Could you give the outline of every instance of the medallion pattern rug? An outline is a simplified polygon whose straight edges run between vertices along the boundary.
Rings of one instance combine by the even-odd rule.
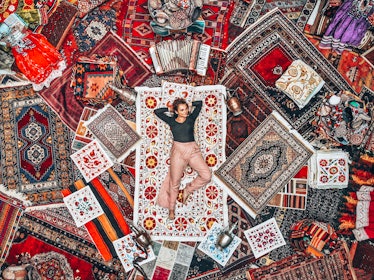
[[[313,149],[296,131],[291,129],[290,125],[277,113],[273,112],[243,143],[232,153],[225,163],[221,165],[215,173],[223,187],[252,217],[255,217],[266,205],[270,199],[280,191],[308,160],[312,155]]]
[[[226,107],[224,101],[225,88],[221,86],[207,86],[193,87],[182,84],[169,83],[165,82],[162,88],[150,88],[146,87],[136,88],[138,92],[137,109],[137,130],[143,141],[137,150],[136,165],[136,184],[134,216],[135,222],[148,230],[152,237],[160,240],[165,239],[183,241],[201,241],[214,222],[226,225],[227,221],[226,197],[221,189],[213,180],[202,189],[195,192],[187,204],[177,203],[175,220],[171,221],[167,219],[168,213],[166,209],[156,205],[156,200],[159,189],[168,171],[170,150],[172,143],[172,135],[169,127],[158,119],[152,111],[157,108],[171,104],[176,97],[184,97],[187,101],[196,100],[203,100],[203,107],[195,124],[195,138],[209,167],[213,171],[225,161],[224,142],[226,131],[225,127]],[[182,188],[197,175],[190,167],[186,167],[181,184]]]
[[[28,204],[34,206],[45,206],[62,201],[60,190],[67,187],[73,182],[71,172],[69,131],[59,118],[30,87],[13,89],[1,89],[0,94],[1,102],[0,117],[1,121],[0,132],[2,176],[4,186],[10,195],[22,196],[28,200]]]
[[[244,84],[251,85],[248,92],[259,92],[264,100],[275,109],[296,129],[304,136],[310,133],[311,127],[309,123],[313,118],[322,98],[326,92],[331,92],[345,90],[354,91],[338,72],[313,45],[292,22],[284,16],[280,10],[275,9],[262,17],[249,28],[240,35],[228,46],[226,50],[228,54],[227,61],[227,65],[228,69],[227,74],[220,82],[228,87],[235,80],[241,79]],[[290,98],[275,87],[275,83],[292,62],[297,59],[301,59],[305,63],[314,69],[325,82],[323,88],[309,101],[308,105],[301,109]]]

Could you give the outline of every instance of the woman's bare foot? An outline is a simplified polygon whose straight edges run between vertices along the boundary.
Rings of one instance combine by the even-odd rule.
[[[186,203],[190,195],[190,193],[185,189],[187,188],[183,189],[182,202],[183,204],[187,204]]]
[[[169,214],[168,219],[173,220],[175,219],[175,211],[170,209],[169,212]]]

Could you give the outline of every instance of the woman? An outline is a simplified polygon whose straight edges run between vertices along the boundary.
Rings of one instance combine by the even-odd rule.
[[[200,149],[196,143],[194,137],[194,127],[195,121],[201,111],[202,105],[202,101],[196,101],[192,102],[192,106],[188,105],[185,99],[178,98],[173,101],[172,110],[175,116],[169,116],[164,114],[170,110],[167,107],[159,108],[154,111],[156,115],[170,126],[174,141],[171,151],[170,162],[170,168],[166,178],[161,187],[157,203],[161,206],[169,209],[169,219],[173,220],[175,217],[175,211],[176,201],[178,197],[180,183],[185,169],[188,165],[199,174],[198,176],[183,189],[182,203],[185,204],[191,193],[196,190],[206,185],[211,179],[212,175],[208,166],[202,156]],[[192,112],[190,115],[190,108]]]

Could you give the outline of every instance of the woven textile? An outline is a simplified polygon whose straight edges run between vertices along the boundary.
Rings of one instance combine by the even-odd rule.
[[[307,105],[309,101],[323,86],[324,82],[315,71],[301,60],[294,60],[291,64],[283,73],[281,77],[277,80],[275,84],[277,88],[281,90],[291,98],[296,104],[300,109]]]
[[[100,274],[104,276],[108,277],[112,274],[107,272],[112,270],[108,267],[98,267],[99,262],[91,260],[91,262],[80,255],[78,251],[74,252],[69,252],[61,248],[61,244],[49,244],[47,239],[41,239],[34,236],[21,229],[17,233],[18,236],[13,243],[8,257],[5,262],[6,265],[12,265],[31,264],[34,268],[36,275],[34,273],[32,279],[51,279],[51,275],[54,277],[58,277],[61,279],[105,279],[103,278],[97,278]],[[76,240],[72,239],[72,244],[77,245],[83,250],[83,243],[79,244]],[[51,231],[46,227],[42,226],[39,224],[35,224],[40,226],[47,232]],[[63,239],[60,234],[59,238]],[[107,270],[106,272],[103,268]]]
[[[0,223],[0,267],[3,262],[7,256],[17,229],[20,218],[22,214],[22,210],[8,203],[3,198],[3,194],[0,197],[0,218],[1,216]]]
[[[268,205],[270,206],[304,210],[306,208],[308,188],[308,166],[303,166],[299,172],[287,183],[283,190],[282,190],[269,201]]]
[[[3,184],[8,191],[13,191],[11,195],[21,194],[34,206],[48,205],[52,203],[62,202],[62,197],[60,190],[68,186],[72,183],[71,164],[69,157],[70,150],[69,133],[68,129],[61,121],[58,117],[31,88],[21,88],[14,89],[1,89],[0,93],[1,103],[0,115],[1,123],[0,138]]]
[[[296,26],[283,15],[281,11],[276,9],[263,16],[240,35],[228,46],[226,50],[228,54],[227,67],[232,69],[227,71],[225,78],[221,82],[228,87],[231,79],[239,79],[248,84],[249,92],[259,92],[265,100],[275,109],[296,129],[304,136],[310,132],[311,128],[309,123],[314,117],[321,100],[321,96],[326,92],[338,91],[342,89],[351,91],[349,84],[341,77],[337,70],[333,68],[320,52],[308,40]],[[317,95],[309,101],[308,105],[301,109],[287,96],[275,87],[275,82],[293,61],[301,58],[307,64],[314,69],[325,82],[325,84]]]
[[[123,216],[123,215],[115,201],[111,198],[108,192],[98,178],[94,178],[91,182],[87,184],[95,196],[104,212],[104,213],[91,221],[85,223],[85,226],[97,248],[104,260],[109,261],[116,255],[116,252],[112,242],[130,233],[130,230]],[[68,188],[63,190],[64,197],[66,197],[77,191],[83,189],[86,185],[83,180],[78,180]]]
[[[209,167],[214,171],[225,159],[224,148],[226,107],[224,103],[223,94],[225,90],[223,86],[209,86],[193,87],[181,84],[164,83],[162,88],[135,88],[138,92],[137,115],[137,130],[143,140],[137,150],[136,165],[136,186],[134,216],[135,222],[145,227],[154,238],[183,241],[185,240],[194,241],[202,240],[208,230],[215,221],[224,225],[227,221],[226,196],[213,180],[203,188],[195,192],[187,205],[177,203],[175,221],[167,221],[167,210],[156,205],[156,200],[159,189],[169,169],[170,148],[172,143],[172,135],[168,125],[157,119],[153,112],[155,108],[163,107],[170,103],[177,97],[184,97],[188,101],[194,99],[203,101],[203,107],[195,125],[195,138]],[[188,166],[184,173],[181,184],[182,188],[197,175]]]
[[[213,259],[218,263],[224,267],[236,249],[241,242],[240,238],[234,235],[232,240],[230,244],[225,248],[222,249],[216,246],[219,234],[225,229],[219,224],[215,223],[213,225],[205,237],[205,239],[199,244],[198,249],[206,254]]]
[[[59,49],[74,21],[76,17],[78,10],[76,6],[71,4],[67,1],[60,1],[56,10],[49,16],[47,24],[42,26],[40,33],[44,35],[50,43],[58,49]]]
[[[122,5],[122,9],[121,13],[124,19],[119,28],[118,33],[121,37],[125,38],[126,41],[146,63],[151,65],[152,63],[148,50],[151,45],[155,41],[163,40],[178,37],[180,38],[186,35],[182,33],[162,38],[161,36],[156,37],[150,25],[152,18],[148,9],[148,0],[130,0],[127,5]],[[211,1],[202,7],[202,15],[206,26],[203,34],[193,34],[192,38],[216,48],[225,48],[228,43],[228,38],[227,34],[229,15],[232,8],[230,6],[229,1]]]
[[[282,189],[287,182],[292,178],[308,160],[312,154],[312,149],[302,137],[285,122],[278,113],[274,112],[241,144],[230,156],[226,161],[215,173],[224,188],[251,216],[255,217],[266,205],[271,198]]]
[[[260,17],[277,7],[291,20],[292,20],[301,31],[303,30],[316,4],[316,2],[312,0],[293,1],[291,2],[286,0],[276,1],[247,0],[249,1],[239,1],[235,6],[230,22],[234,24],[245,28],[257,21]]]
[[[76,98],[84,103],[97,102],[109,102],[114,99],[116,94],[110,87],[114,82],[117,77],[118,69],[117,62],[114,57],[100,57],[94,56],[90,58],[84,57],[80,57],[73,68],[74,76],[72,77],[71,86],[74,87],[74,94]]]
[[[272,251],[273,250],[286,244],[284,238],[279,229],[275,219],[272,218],[268,220],[245,231],[245,235],[248,241],[253,253],[256,259]]]
[[[319,259],[313,258],[306,258],[300,255],[294,255],[264,267],[253,269],[247,271],[247,279],[252,280],[259,280],[266,279],[279,280],[283,279],[296,280],[302,279],[315,280],[319,280],[323,279],[328,280],[334,280],[338,279],[347,280],[351,280],[356,279],[356,277],[349,258],[347,244],[343,243],[329,255]]]
[[[316,188],[320,188],[324,189],[331,188],[345,188],[348,186],[349,174],[349,164],[348,166],[349,157],[348,153],[344,152],[341,150],[328,150],[326,151],[317,151],[315,155],[314,154],[311,160],[311,182],[310,186]]]
[[[111,30],[116,30],[115,20],[116,16],[114,9],[102,10],[98,8],[91,12],[76,24],[73,28],[74,36],[77,42],[80,51],[83,52],[89,51]]]
[[[114,158],[118,162],[122,161],[129,153],[140,140],[140,136],[129,126],[124,118],[115,108],[108,104],[102,109],[86,123],[86,126],[92,133],[97,140],[102,143],[103,147],[105,147]]]
[[[108,169],[113,166],[113,162],[105,151],[103,147],[99,144],[97,140],[94,140],[70,156],[73,161],[74,162],[85,179],[88,182],[97,177],[101,174]]]
[[[128,86],[134,87],[143,83],[151,74],[150,67],[139,57],[137,55],[127,43],[113,32],[109,31],[100,41],[96,43],[95,47],[91,50],[90,54],[97,54],[103,56],[112,56],[116,57],[118,64],[121,68],[126,79]]]

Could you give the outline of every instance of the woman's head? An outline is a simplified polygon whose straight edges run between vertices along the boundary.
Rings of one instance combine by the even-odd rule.
[[[178,113],[178,111],[185,110],[188,112],[188,104],[186,100],[182,98],[176,98],[173,103],[172,106],[173,106],[173,110],[177,115]]]

